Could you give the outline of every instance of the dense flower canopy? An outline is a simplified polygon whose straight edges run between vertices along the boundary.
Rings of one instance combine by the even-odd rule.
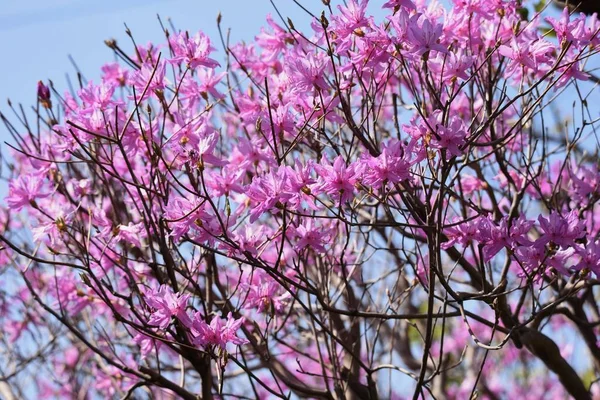
[[[2,396],[41,398],[293,398],[358,399],[395,398],[554,398],[568,396],[587,398],[600,391],[592,381],[600,375],[598,280],[600,273],[600,178],[597,135],[598,114],[593,66],[600,43],[597,15],[558,13],[516,0],[454,0],[449,8],[436,1],[391,0],[382,5],[386,15],[380,19],[370,16],[368,0],[349,0],[340,5],[324,1],[322,14],[311,15],[311,31],[298,31],[293,20],[270,17],[253,42],[233,44],[196,32],[165,30],[165,42],[126,50],[108,40],[120,62],[103,65],[100,82],[84,81],[76,92],[62,92],[42,82],[38,85],[37,125],[18,115],[22,128],[3,119],[13,136],[8,193],[1,213],[0,292],[1,354]],[[574,107],[566,111],[563,98],[569,98]]]

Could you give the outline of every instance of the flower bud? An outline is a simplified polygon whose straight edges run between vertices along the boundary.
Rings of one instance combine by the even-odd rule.
[[[52,105],[50,97],[51,96],[49,88],[41,81],[38,81],[37,88],[37,93],[38,99],[40,103],[44,108],[49,109],[53,106]]]

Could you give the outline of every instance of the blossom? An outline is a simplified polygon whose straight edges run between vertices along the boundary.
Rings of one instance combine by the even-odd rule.
[[[288,179],[289,189],[291,194],[289,200],[289,204],[293,207],[298,210],[305,205],[314,210],[318,209],[313,199],[316,194],[318,194],[318,190],[315,190],[315,186],[317,179],[312,176],[314,169],[314,162],[309,159],[304,165],[296,158],[294,167],[288,167],[286,172]]]
[[[256,270],[247,275],[247,280],[243,284],[243,288],[248,291],[245,299],[244,308],[249,309],[255,309],[260,313],[267,311],[271,311],[271,305],[276,313],[281,313],[291,297],[290,293],[285,291],[277,282],[261,270]]]
[[[596,276],[600,276],[600,241],[590,241],[585,246],[579,245],[575,247],[575,252],[580,258],[579,262],[574,265],[574,270],[583,270],[585,269],[593,272]]]
[[[402,7],[412,10],[416,8],[414,3],[410,0],[388,0],[387,2],[383,4],[382,8],[387,8],[398,9]]]
[[[362,177],[363,184],[375,187],[377,187],[385,183],[394,184],[410,178],[410,164],[405,158],[406,152],[400,142],[396,140],[390,142],[383,147],[381,154],[376,157],[371,156],[365,157],[365,166]]]
[[[108,63],[101,67],[103,73],[102,78],[103,81],[113,86],[125,86],[128,80],[129,75],[129,71],[123,68],[117,63]]]
[[[120,241],[122,240],[136,247],[141,248],[142,244],[140,239],[145,236],[145,234],[142,223],[135,224],[131,222],[126,225],[121,224],[116,227],[114,231],[115,235],[115,240]]]
[[[152,309],[151,315],[148,321],[148,325],[156,326],[162,329],[166,329],[171,324],[173,316],[177,318],[186,326],[191,324],[190,319],[186,312],[186,306],[190,295],[176,294],[168,285],[162,285],[158,288],[146,293],[146,302]]]
[[[206,163],[213,165],[220,166],[226,165],[228,163],[215,156],[213,153],[218,140],[218,135],[214,132],[205,137],[199,139],[197,148],[192,150],[189,155],[191,161],[203,164]]]
[[[358,181],[360,169],[354,165],[347,166],[345,161],[341,155],[334,159],[333,165],[329,164],[327,160],[323,160],[321,164],[315,166],[316,171],[320,174],[316,187],[322,190],[343,203],[352,199],[354,190],[354,186]]]
[[[583,14],[574,21],[570,21],[570,11],[568,7],[564,7],[560,20],[552,17],[547,17],[546,20],[553,28],[559,42],[564,42],[573,41],[577,38],[582,38],[585,34],[585,17]]]
[[[15,211],[20,211],[25,205],[35,205],[35,200],[41,198],[47,197],[51,193],[42,193],[43,185],[43,179],[34,175],[22,175],[16,179],[9,181],[9,192],[5,200],[9,207]]]
[[[548,243],[552,243],[564,247],[569,247],[573,245],[575,240],[582,238],[585,234],[585,225],[579,218],[577,213],[574,209],[564,217],[556,211],[552,211],[547,218],[541,215],[539,216],[538,221],[543,232],[539,239],[536,240],[536,245],[543,245]]]
[[[265,28],[261,28],[261,33],[255,37],[257,43],[263,50],[262,56],[265,62],[268,63],[275,61],[278,56],[284,51],[289,43],[293,43],[294,37],[275,22],[269,13],[266,17],[266,22],[271,28],[273,32],[268,32]]]
[[[250,222],[254,222],[265,212],[274,210],[276,208],[282,208],[291,195],[288,189],[287,172],[286,168],[280,168],[275,173],[270,172],[260,177],[255,178],[246,190],[246,196],[253,201],[254,205],[250,213]]]
[[[355,39],[365,35],[364,31],[372,22],[372,18],[366,16],[366,11],[368,4],[367,0],[351,0],[342,5],[338,5],[339,14],[331,16],[332,22],[332,28],[336,35],[336,39],[337,49],[342,52],[348,51],[351,47]]]
[[[479,232],[480,224],[477,219],[473,219],[450,227],[444,230],[445,235],[447,236],[449,240],[441,245],[442,248],[446,249],[451,247],[458,243],[464,246],[471,244],[474,240],[479,239]]]
[[[209,57],[211,52],[215,50],[212,46],[209,37],[202,32],[197,32],[194,36],[190,37],[188,32],[181,32],[171,36],[169,40],[174,56],[170,61],[176,63],[185,62],[185,64],[194,69],[200,66],[204,66],[210,68],[214,68],[220,65],[216,60]]]
[[[294,247],[298,252],[307,247],[318,253],[322,253],[326,251],[324,245],[328,242],[330,235],[327,229],[314,223],[313,219],[309,219],[295,227],[291,228],[299,238]]]
[[[480,219],[479,224],[479,231],[478,240],[484,244],[484,249],[485,261],[489,261],[499,252],[504,248],[513,249],[517,246],[527,245],[531,244],[527,236],[535,222],[527,220],[522,214],[519,217],[512,219],[508,216],[503,217],[497,225],[490,217]]]
[[[299,91],[308,91],[310,92],[316,89],[326,90],[329,86],[325,79],[327,64],[327,58],[321,55],[310,54],[295,55],[289,59],[288,66],[289,70],[289,74],[293,87]]]
[[[432,23],[429,19],[423,18],[419,25],[417,16],[414,16],[410,21],[409,27],[407,32],[407,36],[412,46],[412,50],[415,54],[420,56],[433,51],[437,51],[442,53],[446,53],[446,48],[438,42],[442,33],[442,24]]]
[[[453,156],[458,156],[462,154],[461,146],[464,144],[467,134],[464,124],[459,118],[452,116],[448,125],[449,126],[437,125],[436,135],[431,139],[431,147],[446,151],[447,153],[446,158],[450,158]]]
[[[460,176],[460,185],[462,189],[465,194],[470,194],[478,190],[483,189],[487,187],[487,183],[471,175],[465,174]]]
[[[157,90],[163,90],[165,86],[165,81],[166,63],[162,60],[155,64],[153,64],[146,62],[142,65],[140,70],[133,74],[131,78],[131,83],[135,90],[135,98],[137,101],[141,101],[145,100],[153,94]]]
[[[210,215],[204,210],[203,203],[200,199],[195,198],[189,199],[181,197],[172,197],[165,208],[165,216],[171,230],[171,235],[176,241],[184,235],[188,233],[194,226],[202,225],[204,221],[210,220]]]
[[[210,346],[218,348],[224,351],[228,343],[236,345],[242,345],[248,343],[248,340],[238,336],[237,332],[244,322],[243,318],[234,319],[230,311],[225,320],[217,316],[213,317],[209,325],[200,313],[196,313],[192,322],[192,328],[194,332],[193,343],[198,346],[206,348]]]

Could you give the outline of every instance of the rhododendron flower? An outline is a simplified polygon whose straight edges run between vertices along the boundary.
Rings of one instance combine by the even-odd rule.
[[[362,178],[362,183],[374,187],[378,187],[384,183],[395,184],[410,178],[410,163],[403,158],[410,149],[405,151],[399,141],[392,141],[383,147],[381,154],[376,157],[366,157],[366,164]]]
[[[130,222],[128,225],[119,225],[114,229],[115,236],[115,240],[119,241],[123,240],[133,245],[138,247],[142,247],[142,243],[140,239],[144,237],[145,235],[142,224],[134,224]]]
[[[199,139],[197,148],[190,151],[189,155],[191,162],[202,163],[206,163],[218,166],[222,166],[227,164],[227,162],[216,157],[213,153],[215,146],[217,143],[217,134],[213,132],[209,136],[205,137]]]
[[[236,345],[242,345],[249,342],[236,334],[244,322],[243,318],[234,319],[231,312],[229,312],[225,321],[218,316],[214,316],[209,325],[198,312],[192,322],[192,326],[196,333],[193,339],[195,345],[207,348],[211,346],[219,348],[224,351],[228,343]]]
[[[502,45],[498,48],[498,52],[502,55],[512,60],[513,62],[509,68],[510,72],[519,66],[527,67],[531,69],[535,69],[536,65],[533,58],[527,45],[520,43],[513,39],[509,45]]]
[[[470,194],[478,190],[483,189],[487,187],[487,183],[471,175],[463,174],[460,178],[460,184],[462,189],[465,194]]]
[[[24,175],[10,182],[9,185],[9,193],[5,200],[9,206],[16,211],[21,210],[24,206],[34,204],[36,199],[46,197],[50,195],[50,192],[42,193],[43,185],[43,179],[34,175]]]
[[[431,51],[437,51],[442,53],[446,53],[446,48],[439,43],[442,31],[442,25],[431,22],[429,19],[425,18],[419,19],[417,15],[411,18],[407,34],[407,36],[412,46],[412,50],[415,54],[420,56]]]
[[[180,33],[173,35],[168,39],[175,57],[171,59],[171,63],[179,63],[183,62],[190,67],[195,69],[200,66],[204,66],[210,68],[214,68],[220,65],[216,60],[209,57],[211,53],[215,50],[211,45],[210,39],[202,32],[197,32],[194,36],[190,37],[188,32],[180,32]]]
[[[201,225],[212,217],[204,210],[203,203],[200,199],[194,198],[191,200],[184,198],[174,197],[169,202],[165,208],[165,216],[171,229],[171,235],[176,241],[184,235],[188,233],[192,227]]]
[[[579,245],[575,247],[575,253],[580,257],[580,261],[574,265],[574,269],[580,271],[585,269],[592,272],[598,277],[600,273],[600,242],[598,241],[588,242],[588,243],[584,245]]]
[[[131,78],[131,83],[135,89],[135,100],[140,101],[145,100],[152,95],[157,90],[163,90],[165,86],[165,80],[166,64],[163,59],[156,64],[151,64],[147,62],[142,65],[140,70],[133,74]]]
[[[289,74],[294,88],[300,91],[307,91],[309,92],[315,89],[327,90],[328,84],[325,79],[328,59],[322,56],[317,56],[313,54],[299,54],[290,60],[289,61]]]
[[[142,360],[146,358],[151,352],[159,350],[162,344],[162,342],[158,340],[154,340],[154,339],[142,333],[138,333],[138,334],[134,336],[133,341],[140,346],[141,356]]]
[[[334,159],[333,166],[325,160],[320,164],[314,166],[319,174],[319,179],[316,187],[325,192],[341,203],[345,203],[353,198],[354,186],[358,181],[359,173],[359,168],[355,165],[347,166],[345,161],[340,155]]]
[[[294,247],[298,251],[307,248],[311,248],[314,252],[322,253],[326,251],[324,246],[330,237],[330,235],[327,229],[314,223],[312,219],[308,219],[308,220],[296,227],[291,228],[299,238]]]
[[[102,80],[110,85],[115,86],[125,86],[128,80],[129,75],[129,71],[123,68],[117,63],[110,63],[104,65],[101,69],[103,73]]]
[[[148,306],[153,309],[148,324],[158,327],[165,330],[172,322],[174,316],[185,325],[191,325],[190,319],[186,312],[187,303],[190,296],[186,294],[175,294],[170,287],[166,285],[161,286],[146,293],[145,299]]]
[[[387,8],[398,9],[402,7],[412,10],[416,8],[414,3],[410,0],[390,0],[388,1],[382,5],[383,8]]]
[[[281,168],[275,173],[271,172],[261,177],[255,178],[246,190],[246,194],[255,204],[250,213],[250,222],[254,222],[264,213],[272,210],[276,208],[282,208],[290,195],[287,184],[287,169]]]
[[[291,298],[291,294],[287,292],[274,280],[261,270],[256,270],[249,274],[247,282],[243,282],[244,287],[248,292],[244,306],[246,309],[256,309],[258,313],[271,312],[271,306],[276,313],[281,313]]]
[[[585,234],[585,224],[580,220],[576,210],[570,212],[564,217],[555,211],[552,211],[547,218],[541,215],[538,218],[539,224],[543,232],[540,238],[536,240],[535,245],[543,245],[549,243],[564,247],[569,247],[574,245],[574,240],[582,238]]]
[[[578,18],[573,21],[570,21],[570,10],[565,6],[559,20],[551,17],[547,17],[546,20],[553,28],[559,42],[566,42],[575,40],[577,38],[582,38],[585,33],[584,29],[585,23],[585,17],[583,14]]]

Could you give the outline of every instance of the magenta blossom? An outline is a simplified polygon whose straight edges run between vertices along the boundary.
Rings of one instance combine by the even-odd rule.
[[[190,295],[175,294],[170,287],[166,285],[161,285],[158,289],[154,289],[146,294],[146,302],[153,310],[150,318],[148,322],[151,325],[156,326],[162,329],[166,329],[171,323],[174,316],[185,325],[191,325],[189,317],[186,312],[186,306]]]
[[[195,314],[192,324],[193,329],[196,333],[192,340],[194,344],[205,348],[212,347],[216,347],[224,351],[228,343],[236,345],[242,345],[248,343],[248,340],[237,336],[237,332],[244,322],[243,318],[234,319],[230,311],[224,324],[223,319],[215,315],[209,324],[205,321],[199,313]]]
[[[36,199],[46,197],[50,195],[50,193],[42,193],[43,185],[43,179],[34,175],[24,175],[15,180],[12,180],[9,184],[9,193],[5,200],[7,203],[13,210],[18,211],[27,205],[34,205]]]
[[[188,32],[181,32],[170,37],[169,41],[175,57],[171,59],[171,63],[178,63],[183,62],[194,69],[200,66],[204,66],[210,68],[214,68],[220,65],[218,62],[210,57],[210,53],[216,50],[211,45],[210,39],[204,33],[200,32],[196,33],[194,36],[190,37]]]

